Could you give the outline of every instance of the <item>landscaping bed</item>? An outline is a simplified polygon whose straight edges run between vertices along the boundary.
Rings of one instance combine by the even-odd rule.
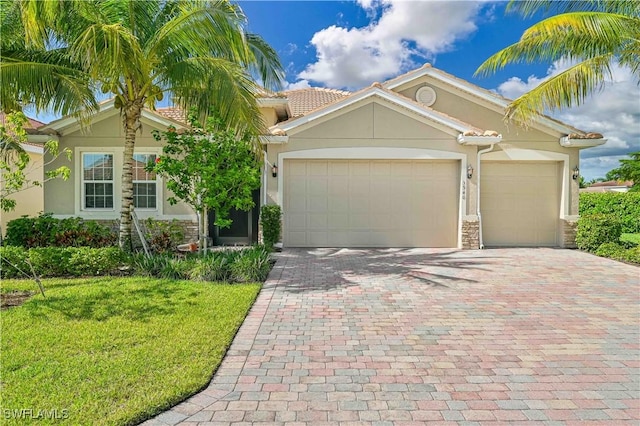
[[[2,353],[2,408],[12,415],[5,419],[5,424],[23,424],[40,415],[38,424],[72,424],[123,425],[136,424],[178,403],[207,385],[259,291],[260,284],[222,284],[137,277],[100,277],[75,279],[45,279],[46,298],[37,292],[36,282],[28,280],[2,280],[3,294],[34,293],[20,306],[2,310]]]

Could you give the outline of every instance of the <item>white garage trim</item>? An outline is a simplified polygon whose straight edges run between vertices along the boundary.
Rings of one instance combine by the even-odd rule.
[[[501,146],[503,150],[491,152],[483,155],[483,161],[550,161],[563,162],[563,170],[561,196],[560,204],[561,208],[559,215],[559,219],[566,219],[572,217],[570,214],[569,192],[571,187],[570,174],[570,158],[568,154],[548,151],[524,149],[512,148]]]
[[[461,161],[460,173],[459,206],[458,213],[457,240],[458,248],[462,248],[462,220],[466,210],[466,180],[467,158],[466,154],[455,152],[414,148],[372,147],[352,147],[348,148],[331,148],[291,151],[278,154],[277,163],[279,172],[277,178],[278,182],[277,203],[284,213],[284,159],[306,159],[377,160],[457,160]]]

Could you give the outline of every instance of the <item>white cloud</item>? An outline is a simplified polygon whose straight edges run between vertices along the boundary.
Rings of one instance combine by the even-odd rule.
[[[606,172],[619,165],[618,160],[625,157],[629,152],[640,151],[640,89],[635,78],[629,70],[615,65],[612,70],[612,77],[601,91],[591,94],[582,105],[553,112],[552,116],[583,131],[602,133],[608,141],[605,145],[581,151],[581,171],[586,180],[605,176]],[[530,76],[525,81],[517,77],[512,77],[500,85],[497,90],[503,96],[513,99],[534,88],[543,81],[567,68],[568,63],[558,62],[548,69],[547,75],[542,77]]]
[[[286,82],[284,86],[284,90],[292,90],[310,88],[311,86],[308,80],[306,80],[302,79],[295,82],[294,83]]]
[[[400,0],[357,0],[373,21],[368,26],[359,28],[347,28],[334,25],[315,33],[311,41],[316,50],[316,62],[308,65],[305,70],[298,75],[299,78],[310,80],[332,87],[356,89],[377,81],[382,81],[416,66],[411,57],[416,55],[427,60],[432,59],[436,54],[450,50],[456,41],[467,36],[476,30],[475,22],[481,10],[481,2],[473,1],[455,1],[447,2],[431,0],[412,1]]]

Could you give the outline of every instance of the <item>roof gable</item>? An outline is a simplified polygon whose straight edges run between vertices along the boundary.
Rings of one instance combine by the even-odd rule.
[[[482,133],[481,129],[420,104],[400,94],[387,89],[377,82],[373,85],[352,94],[320,107],[300,117],[296,117],[284,122],[279,123],[271,128],[272,133],[276,128],[288,133],[300,127],[324,118],[337,115],[348,108],[369,99],[390,103],[398,107],[408,115],[412,113],[432,123],[448,133],[455,135],[467,132]]]
[[[71,116],[65,116],[37,129],[41,131],[54,131],[60,134],[65,134],[74,132],[78,130],[82,127],[78,118]],[[160,127],[167,127],[172,126],[181,129],[186,127],[184,123],[176,120],[170,115],[166,116],[156,111],[143,108],[141,118],[146,119],[156,124]],[[119,114],[119,110],[115,108],[113,99],[102,103],[99,111],[94,115],[90,119],[91,124],[95,124],[113,116]]]
[[[415,82],[423,77],[427,76],[445,85],[470,95],[469,100],[479,104],[483,101],[492,105],[498,109],[503,113],[511,100],[504,97],[492,91],[488,90],[433,67],[428,62],[420,68],[413,70],[382,83],[384,87],[390,90],[395,90],[408,87],[411,83]],[[585,132],[553,118],[544,115],[533,119],[533,125],[543,131],[549,133],[565,135],[572,134],[585,134]]]

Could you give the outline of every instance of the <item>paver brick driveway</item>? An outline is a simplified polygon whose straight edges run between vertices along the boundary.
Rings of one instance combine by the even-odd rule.
[[[335,249],[285,250],[208,389],[152,420],[148,424],[338,424],[516,424],[640,424],[639,342],[640,268],[588,255],[577,251],[546,249],[500,249],[477,251],[421,249],[339,250]]]

